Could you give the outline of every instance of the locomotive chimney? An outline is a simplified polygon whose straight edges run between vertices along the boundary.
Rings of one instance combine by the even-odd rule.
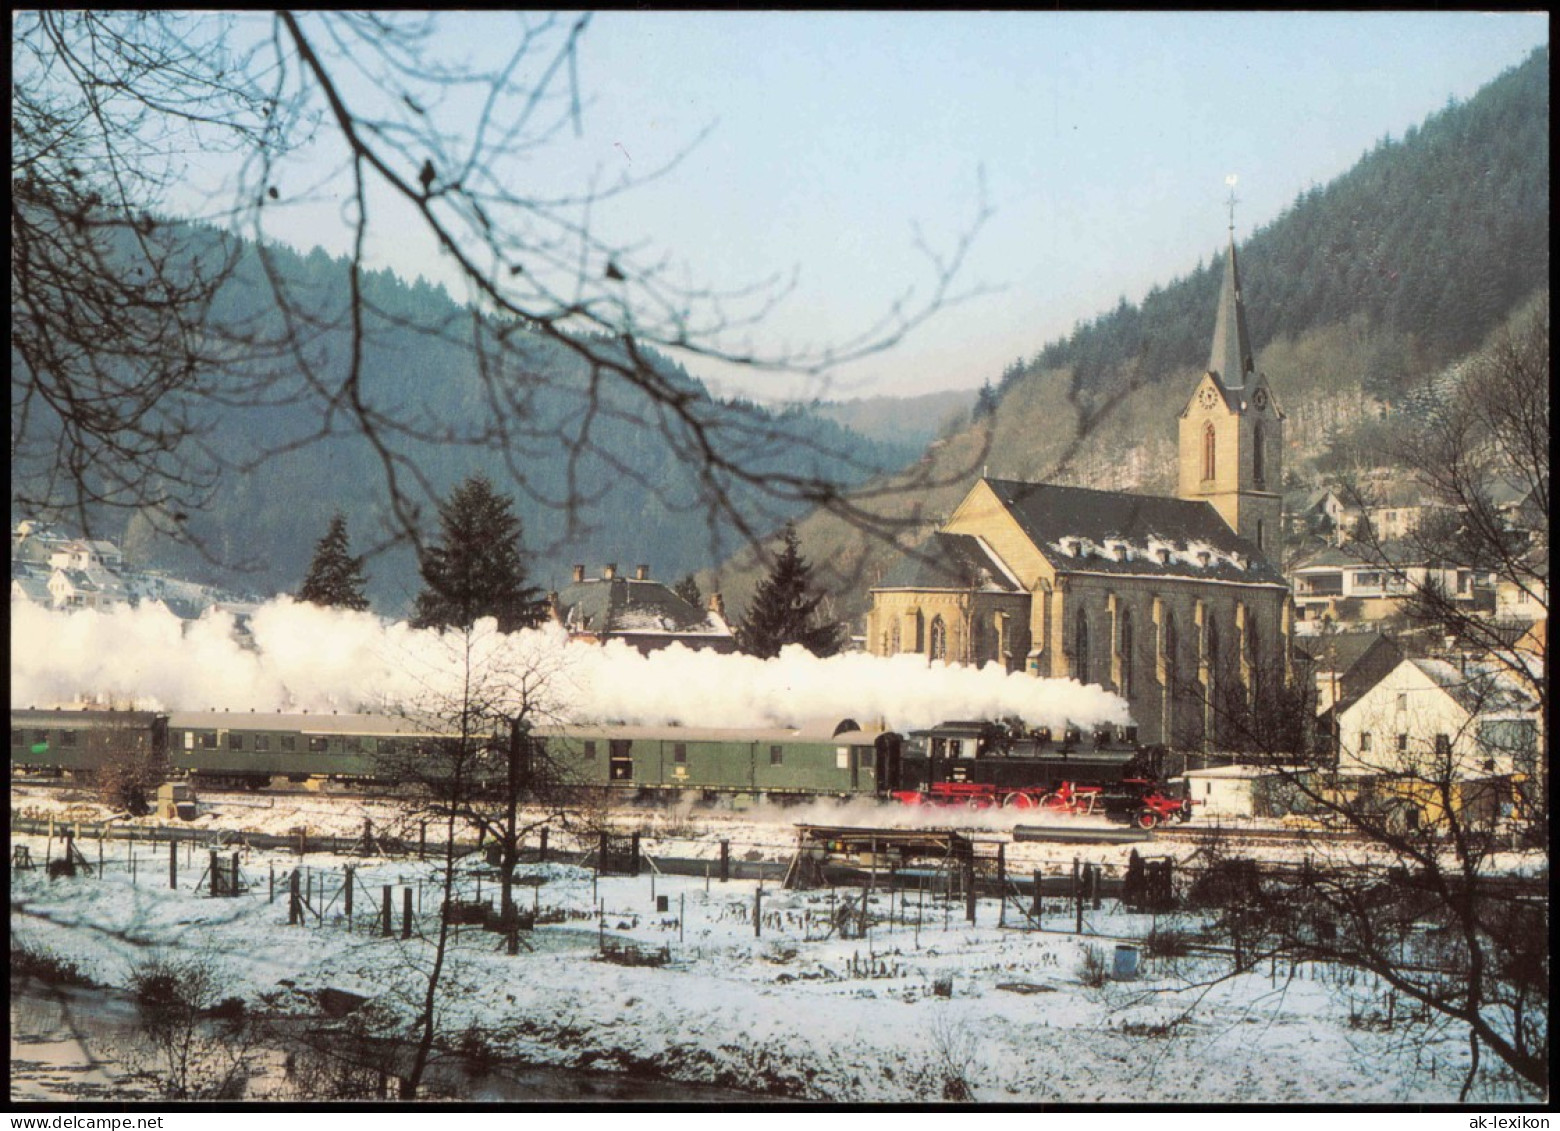
[[[603,580],[613,580],[616,576],[616,563],[605,565],[603,572]]]
[[[719,592],[711,593],[708,603],[708,611],[717,615],[724,619],[725,616],[725,610],[722,596]]]
[[[641,581],[647,580],[649,576],[649,568],[648,564],[640,564],[635,567],[634,579]]]
[[[585,566],[582,564],[575,564],[573,567],[573,573],[572,580],[576,583],[582,583],[585,578]]]

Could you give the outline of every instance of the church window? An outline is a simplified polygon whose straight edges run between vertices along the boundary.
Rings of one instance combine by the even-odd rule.
[[[1259,488],[1265,485],[1264,432],[1262,424],[1257,423],[1254,430],[1253,449],[1253,475],[1255,483]]]
[[[1120,681],[1119,694],[1130,699],[1133,685],[1133,626],[1130,610],[1123,608],[1120,619]]]
[[[1177,682],[1176,662],[1178,641],[1175,621],[1173,613],[1167,612],[1165,616],[1163,635],[1163,649],[1166,689],[1172,692]]]
[[[1075,627],[1074,662],[1075,677],[1082,683],[1089,683],[1089,644],[1087,618],[1084,610],[1079,610]]]
[[[1264,525],[1262,519],[1258,519],[1256,523],[1256,545],[1259,550],[1265,550],[1264,541]]]
[[[1210,422],[1205,427],[1203,435],[1203,472],[1202,476],[1204,480],[1213,480],[1216,475],[1216,437],[1214,425]]]
[[[899,653],[901,649],[901,628],[897,618],[891,623],[887,650],[889,655],[895,655]]]
[[[1248,615],[1246,627],[1248,662],[1251,674],[1251,685],[1250,690],[1253,698],[1257,697],[1260,681],[1260,639],[1255,615]]]
[[[969,662],[978,666],[983,660],[984,635],[980,618],[978,614],[970,616]]]
[[[947,656],[947,629],[942,617],[938,615],[933,618],[930,627],[930,658],[934,660],[945,660]]]
[[[1210,612],[1207,622],[1206,649],[1206,660],[1209,673],[1210,689],[1217,679],[1219,659],[1219,638],[1216,620]]]

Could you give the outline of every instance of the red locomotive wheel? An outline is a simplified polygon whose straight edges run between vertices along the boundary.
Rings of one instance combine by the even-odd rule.
[[[1159,822],[1159,817],[1153,810],[1145,810],[1138,815],[1137,822],[1140,828],[1147,830],[1153,830]]]
[[[1018,809],[1031,809],[1036,807],[1038,803],[1032,795],[1019,792],[1015,792],[1008,795],[1004,801],[1004,807]]]

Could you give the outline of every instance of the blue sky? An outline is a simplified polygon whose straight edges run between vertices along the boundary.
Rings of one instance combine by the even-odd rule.
[[[849,337],[877,319],[907,288],[926,295],[931,273],[915,243],[917,227],[932,250],[949,253],[984,199],[992,209],[959,282],[981,293],[945,312],[896,349],[838,373],[826,388],[766,377],[762,385],[710,367],[689,367],[726,387],[764,396],[902,393],[973,387],[1124,296],[1132,301],[1212,254],[1226,238],[1226,175],[1238,174],[1237,239],[1271,220],[1302,191],[1342,173],[1384,135],[1398,136],[1455,97],[1463,100],[1549,39],[1547,14],[1415,13],[614,13],[597,14],[580,49],[579,80],[586,97],[582,137],[562,136],[543,156],[550,187],[652,168],[710,130],[673,173],[600,210],[593,219],[602,235],[661,253],[690,278],[730,287],[797,270],[798,286],[754,335],[755,345],[775,351]],[[443,16],[445,43],[502,41],[505,16]],[[345,251],[339,207],[299,221],[289,238]],[[377,251],[398,272],[440,278],[438,260],[407,240]]]

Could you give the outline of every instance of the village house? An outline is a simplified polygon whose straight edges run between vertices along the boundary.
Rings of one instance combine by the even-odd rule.
[[[1536,701],[1498,664],[1407,657],[1339,713],[1337,771],[1341,777],[1375,779],[1404,783],[1403,796],[1412,797],[1421,809],[1440,810],[1435,794],[1454,788],[1460,804],[1477,792],[1486,795],[1485,804],[1507,805],[1515,794],[1512,784],[1536,780],[1543,722]]]
[[[1496,592],[1489,573],[1438,562],[1412,543],[1387,541],[1369,549],[1352,545],[1322,547],[1299,556],[1289,569],[1298,621],[1309,626],[1379,622],[1401,612],[1406,598],[1428,586],[1436,585],[1470,612],[1494,613]]]
[[[679,643],[690,648],[728,653],[736,651],[735,637],[725,618],[719,593],[711,597],[708,609],[698,609],[665,585],[650,578],[648,565],[637,565],[633,578],[620,575],[615,564],[606,566],[600,578],[586,578],[584,565],[575,565],[571,584],[548,596],[549,616],[568,631],[571,639],[593,643],[621,640],[646,654]]]

